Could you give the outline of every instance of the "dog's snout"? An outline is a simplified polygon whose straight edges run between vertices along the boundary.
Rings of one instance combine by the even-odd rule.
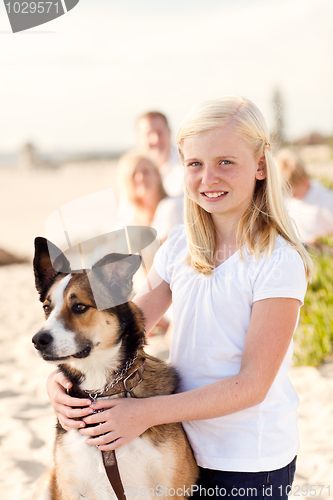
[[[48,332],[43,331],[41,332],[36,333],[32,339],[33,345],[34,343],[35,348],[41,351],[45,350],[53,342],[53,338],[51,334]]]

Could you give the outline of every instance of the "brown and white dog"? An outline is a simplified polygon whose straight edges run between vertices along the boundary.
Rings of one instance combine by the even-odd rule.
[[[123,392],[113,397],[125,397],[129,395],[139,398],[175,393],[177,387],[177,377],[173,369],[161,360],[151,357],[144,352],[144,329],[142,312],[128,298],[132,288],[132,277],[140,265],[141,258],[137,255],[109,254],[95,264],[91,270],[71,271],[69,262],[60,251],[44,238],[35,239],[34,269],[36,286],[45,312],[46,321],[33,338],[33,343],[44,360],[57,364],[73,384],[70,394],[76,397],[107,396],[114,380],[124,384]],[[188,495],[197,477],[197,466],[181,424],[156,425],[131,442],[117,449],[116,454],[121,479],[127,499],[137,496],[157,496],[163,499],[169,496],[183,497]],[[97,447],[86,445],[86,438],[75,429],[66,432],[57,422],[54,452],[54,464],[43,497],[53,500],[108,500],[116,498],[103,465],[102,453]],[[96,304],[96,289],[99,296],[97,301],[108,305],[108,309],[98,310]],[[142,382],[135,386],[134,381],[139,373]],[[51,262],[50,251],[58,257]],[[95,279],[94,294],[91,286]]]

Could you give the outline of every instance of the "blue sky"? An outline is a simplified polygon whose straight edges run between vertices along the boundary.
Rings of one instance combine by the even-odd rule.
[[[43,150],[72,149],[78,150],[123,149],[134,144],[133,122],[141,112],[151,109],[160,109],[167,113],[175,131],[186,113],[199,102],[223,94],[243,94],[254,100],[263,112],[269,123],[273,123],[272,95],[275,88],[280,87],[285,103],[286,131],[291,139],[313,130],[333,134],[333,67],[332,60],[333,38],[333,2],[328,0],[80,0],[79,4],[66,15],[38,28],[12,35],[4,6],[0,4],[0,98],[1,120],[0,151],[9,151],[17,148],[23,141],[32,140]]]

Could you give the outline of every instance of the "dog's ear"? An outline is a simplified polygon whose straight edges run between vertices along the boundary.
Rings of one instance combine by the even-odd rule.
[[[141,262],[141,256],[137,255],[120,254],[114,253],[105,256],[92,266],[92,270],[87,273],[98,310],[105,309],[127,302],[133,286],[133,276],[140,266]]]
[[[107,276],[110,280],[115,281],[131,279],[140,266],[141,262],[141,255],[125,254],[113,253],[105,256],[92,266],[92,269],[103,268]]]
[[[70,263],[60,249],[45,238],[41,237],[37,237],[35,240],[35,252],[33,264],[36,288],[40,296],[40,299],[43,303],[46,294],[52,284],[56,274],[60,272],[70,274]]]

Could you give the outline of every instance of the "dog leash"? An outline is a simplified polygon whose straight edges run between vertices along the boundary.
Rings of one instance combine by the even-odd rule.
[[[118,467],[115,451],[111,450],[112,451],[102,451],[102,455],[103,461],[107,476],[114,491],[118,499],[119,500],[126,500],[123,486]],[[122,381],[118,381],[116,385],[112,387],[112,395],[123,392],[130,393],[136,387],[137,387],[142,380],[142,374],[144,370],[145,360],[144,358],[142,365],[137,367],[135,370]],[[116,387],[118,384],[118,388]]]
[[[132,390],[142,382],[142,377],[145,367],[145,358],[143,358],[142,363],[131,373],[127,377],[116,382],[110,386],[107,387],[108,390],[101,396],[100,393],[92,393],[88,391],[84,391],[84,392],[88,394],[91,400],[96,401],[99,397],[106,397],[121,393],[131,394]],[[126,500],[123,486],[118,467],[115,451],[111,450],[112,451],[101,451],[105,470],[110,483],[116,495],[118,500]],[[79,391],[80,395],[76,394],[75,397],[87,397],[82,391]]]
[[[114,450],[110,451],[102,451],[103,462],[107,476],[114,491],[118,499],[119,500],[126,500],[126,499],[122,482],[119,472],[116,456]]]

